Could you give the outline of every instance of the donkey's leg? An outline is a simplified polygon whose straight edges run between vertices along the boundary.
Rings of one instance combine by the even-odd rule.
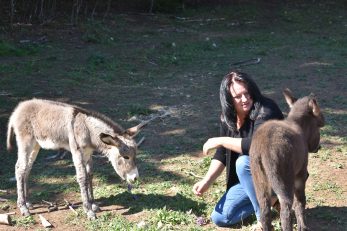
[[[87,181],[88,195],[91,201],[92,205],[92,211],[94,212],[98,212],[100,210],[98,205],[96,204],[94,200],[93,189],[92,181],[93,179],[93,160],[91,156],[90,157],[86,164],[87,177]]]
[[[303,231],[308,230],[308,229],[305,223],[305,219],[304,212],[306,204],[305,189],[305,185],[308,175],[307,171],[304,172],[306,173],[300,174],[298,175],[301,177],[297,177],[295,180],[295,191],[294,206],[295,214],[297,221],[298,228],[296,229],[299,231]]]
[[[26,171],[24,183],[25,183],[24,187],[26,206],[30,209],[32,209],[32,205],[29,201],[29,196],[28,181],[29,177],[33,164],[35,161],[37,156],[40,149],[40,148],[39,144],[35,141],[33,147],[33,148],[27,160],[27,171]]]
[[[293,230],[293,226],[291,216],[291,211],[293,203],[294,191],[294,182],[293,178],[288,178],[290,179],[278,179],[278,180],[274,186],[274,190],[278,196],[280,203],[281,208],[280,213],[281,226],[283,231],[291,231]]]
[[[30,154],[33,152],[34,146],[34,142],[35,142],[32,137],[28,136],[24,137],[19,134],[17,136],[18,156],[17,163],[16,161],[15,171],[17,186],[17,204],[20,210],[21,214],[25,216],[29,216],[30,214],[29,210],[26,204],[27,194],[28,196],[28,191],[27,182],[30,170],[29,164],[28,163],[30,158]]]
[[[269,160],[267,167],[268,170],[273,170],[268,175],[272,184],[273,191],[275,192],[279,199],[281,209],[280,212],[280,216],[282,231],[292,231],[293,229],[292,221],[291,216],[291,211],[293,203],[294,191],[294,172],[291,165],[287,162],[289,161],[281,158],[277,160],[277,161],[271,169],[271,163]],[[285,162],[287,164],[281,164]]]
[[[281,226],[283,231],[292,231],[293,229],[293,227],[291,215],[291,210],[293,202],[293,196],[291,195],[285,194],[281,195],[280,193],[279,197],[281,208],[280,214]]]
[[[21,215],[28,216],[30,215],[29,209],[27,208],[25,198],[25,193],[26,195],[25,189],[27,184],[25,182],[26,162],[26,156],[22,155],[20,156],[18,151],[18,159],[16,163],[15,170],[16,179],[17,185],[17,203],[18,207],[20,210]]]
[[[75,150],[71,150],[73,161],[76,169],[77,181],[80,187],[81,195],[83,206],[84,209],[87,214],[88,218],[93,219],[97,218],[95,214],[92,210],[92,204],[90,196],[89,198],[88,187],[88,177],[86,167],[83,159],[83,155],[81,151],[74,149]]]
[[[271,188],[268,181],[267,177],[265,174],[261,161],[260,156],[256,156],[253,158],[251,158],[251,170],[253,178],[254,186],[256,192],[256,196],[259,204],[260,210],[260,221],[262,225],[262,229],[265,231],[270,231],[271,229]]]
[[[94,200],[93,193],[92,183],[93,173],[93,161],[91,157],[87,162],[86,165],[87,181],[87,183],[88,195],[92,202]]]
[[[271,194],[268,189],[263,188],[265,189],[261,191],[262,192],[256,191],[256,192],[258,200],[261,211],[260,220],[263,227],[263,231],[270,231],[272,230],[271,221],[272,221],[271,214]]]
[[[96,219],[95,212],[92,211],[92,199],[89,194],[88,184],[87,164],[91,157],[92,153],[82,147],[84,146],[83,142],[79,138],[79,144],[77,139],[79,136],[75,134],[74,128],[79,135],[83,134],[83,126],[81,129],[78,124],[73,124],[76,122],[72,120],[71,125],[67,127],[69,135],[68,134],[69,140],[69,146],[72,157],[75,167],[76,171],[77,181],[80,187],[82,201],[84,210],[86,213],[89,219]]]

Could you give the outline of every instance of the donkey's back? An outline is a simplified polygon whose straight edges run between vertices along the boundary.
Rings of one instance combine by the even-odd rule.
[[[306,156],[307,150],[305,147],[304,140],[301,133],[301,129],[296,125],[291,123],[286,120],[271,120],[264,123],[257,131],[254,135],[252,141],[254,159],[256,160],[264,166],[264,171],[267,176],[272,176],[281,177],[285,179],[294,179],[293,174],[297,174],[307,165]]]
[[[24,101],[18,104],[18,105],[12,114],[9,121],[7,141],[7,148],[11,151],[12,145],[13,133],[17,134],[18,142],[24,143],[27,145],[33,144],[36,140],[43,149],[56,149],[63,148],[69,150],[69,146],[68,139],[71,123],[73,120],[74,106],[58,102],[40,99],[31,99],[33,100]]]

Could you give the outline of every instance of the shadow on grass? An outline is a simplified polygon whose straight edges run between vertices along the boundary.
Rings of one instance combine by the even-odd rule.
[[[180,181],[184,180],[186,182],[194,184],[190,182],[188,177],[183,177],[179,175],[179,172],[177,173],[160,169],[161,163],[157,162],[153,162],[147,157],[143,156],[143,158],[138,158],[136,162],[139,172],[141,182],[152,182],[175,181]],[[94,164],[94,178],[103,179],[105,183],[110,184],[118,184],[122,181],[113,168],[106,157],[101,159],[95,159]]]
[[[338,207],[322,206],[318,206],[318,207],[307,209],[306,210],[307,223],[310,230],[320,230],[339,231],[346,230],[347,224],[347,207]]]
[[[97,202],[100,202],[102,206],[119,205],[129,209],[122,215],[128,215],[137,213],[142,211],[146,209],[159,209],[165,207],[169,209],[177,211],[186,212],[190,210],[197,214],[201,214],[206,208],[207,204],[204,202],[198,202],[186,197],[185,195],[177,194],[174,196],[155,194],[132,194],[128,192],[124,192],[119,194],[108,197],[103,197],[98,199]]]

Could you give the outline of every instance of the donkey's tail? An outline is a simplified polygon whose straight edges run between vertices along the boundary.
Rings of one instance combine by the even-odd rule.
[[[10,119],[8,124],[7,137],[7,150],[10,152],[13,148],[12,144],[13,144],[14,133],[13,126],[11,118]]]

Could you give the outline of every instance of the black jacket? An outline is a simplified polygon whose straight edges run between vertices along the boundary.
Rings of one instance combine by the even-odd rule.
[[[216,159],[222,162],[227,168],[227,189],[239,182],[236,172],[236,168],[235,163],[237,158],[241,155],[248,155],[250,147],[253,134],[256,129],[263,123],[268,120],[273,119],[284,119],[283,115],[277,104],[272,100],[265,97],[262,101],[260,110],[258,115],[255,120],[251,120],[250,118],[246,118],[245,122],[238,132],[233,133],[233,132],[229,130],[226,123],[222,121],[220,125],[220,136],[225,136],[229,137],[242,138],[241,145],[242,153],[238,153],[221,147],[217,149],[212,159]]]

